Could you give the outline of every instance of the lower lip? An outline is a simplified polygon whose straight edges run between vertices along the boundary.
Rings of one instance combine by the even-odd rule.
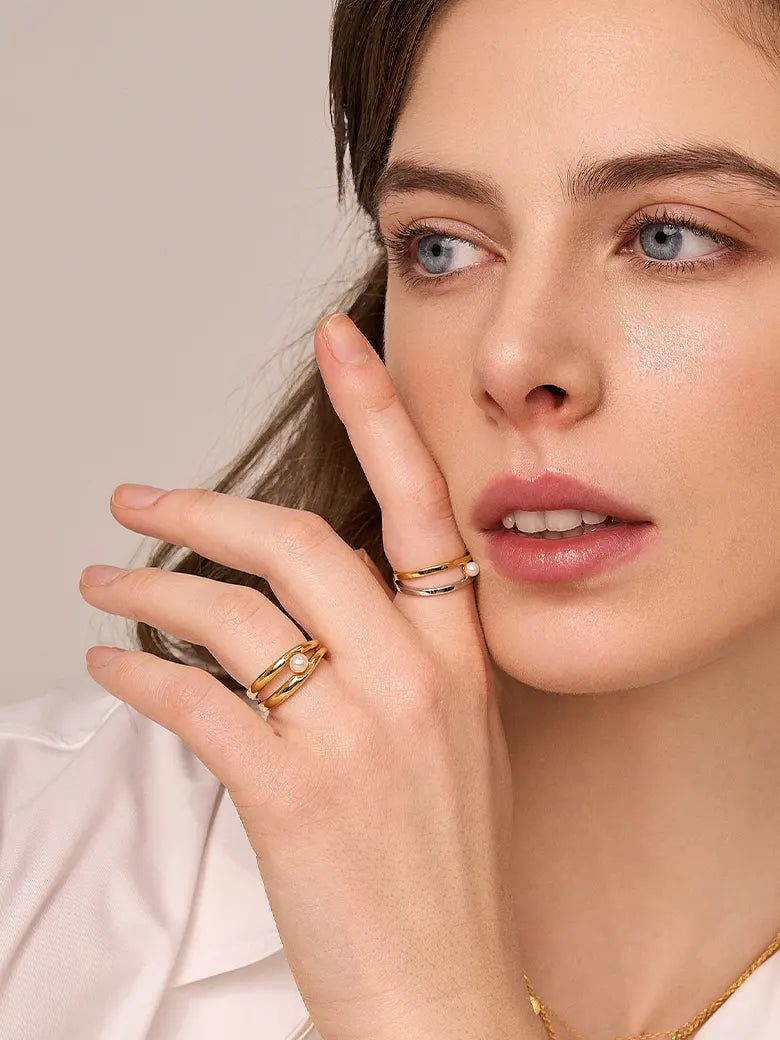
[[[511,530],[502,529],[485,532],[488,545],[487,555],[498,571],[511,579],[544,582],[580,580],[632,559],[655,537],[658,528],[651,522],[615,524],[601,530],[565,539],[548,540],[526,537]]]

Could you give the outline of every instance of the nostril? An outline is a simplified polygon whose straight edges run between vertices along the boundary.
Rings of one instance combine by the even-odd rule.
[[[538,397],[544,399],[551,395],[556,408],[566,396],[566,391],[561,388],[551,384],[545,384],[545,385],[537,387],[528,394],[527,398],[528,402],[534,403]]]

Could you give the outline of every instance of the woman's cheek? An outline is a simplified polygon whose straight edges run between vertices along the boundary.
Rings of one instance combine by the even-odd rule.
[[[430,404],[440,390],[455,383],[463,365],[473,362],[472,354],[478,342],[481,325],[480,311],[473,298],[469,301],[453,290],[418,290],[389,285],[386,296],[384,330],[384,349],[385,363],[395,383],[405,400],[413,400],[418,394]],[[430,392],[435,386],[437,394]]]
[[[385,365],[414,424],[435,460],[446,474],[456,428],[464,414],[471,414],[464,404],[470,390],[475,353],[479,348],[481,330],[479,312],[465,305],[455,292],[444,292],[435,299],[433,294],[388,286],[384,327]]]
[[[451,342],[455,339],[467,338],[484,325],[499,304],[501,285],[499,279],[480,278],[470,272],[451,279],[442,278],[439,284],[431,277],[431,285],[409,286],[399,274],[391,273],[388,278],[385,303],[385,329],[386,361],[388,353],[387,346],[400,350],[405,341]]]

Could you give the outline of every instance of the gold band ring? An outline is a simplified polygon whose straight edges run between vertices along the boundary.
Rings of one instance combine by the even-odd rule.
[[[393,580],[396,590],[413,595],[425,596],[445,594],[472,582],[480,571],[479,564],[472,560],[471,553],[467,553],[461,557],[417,571],[401,572],[393,571]],[[438,587],[419,589],[404,584],[405,580],[416,578],[443,571],[456,566],[460,566],[463,578],[452,584]]]
[[[263,701],[259,702],[262,709],[269,710],[281,704],[296,691],[297,687],[309,677],[327,652],[327,647],[321,646],[320,640],[312,639],[293,647],[275,661],[258,676],[247,690],[247,696],[256,702],[258,692],[265,687],[278,672],[287,665],[295,674],[277,690]],[[319,647],[310,659],[306,657],[305,652]]]

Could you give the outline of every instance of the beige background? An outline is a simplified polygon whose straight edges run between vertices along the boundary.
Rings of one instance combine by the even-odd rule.
[[[264,369],[267,358],[317,319],[367,255],[352,209],[337,209],[332,136],[327,107],[327,74],[331,4],[324,0],[220,0],[140,0],[118,4],[95,0],[3,0],[0,9],[0,128],[2,134],[0,264],[2,345],[3,541],[5,549],[2,631],[2,702],[25,698],[66,677],[85,675],[84,653],[91,644],[122,642],[122,622],[87,605],[78,594],[78,575],[88,563],[140,566],[151,543],[117,524],[107,506],[115,484],[133,481],[167,487],[203,485],[244,444],[265,415],[279,383],[302,352],[313,352],[308,338]]]

